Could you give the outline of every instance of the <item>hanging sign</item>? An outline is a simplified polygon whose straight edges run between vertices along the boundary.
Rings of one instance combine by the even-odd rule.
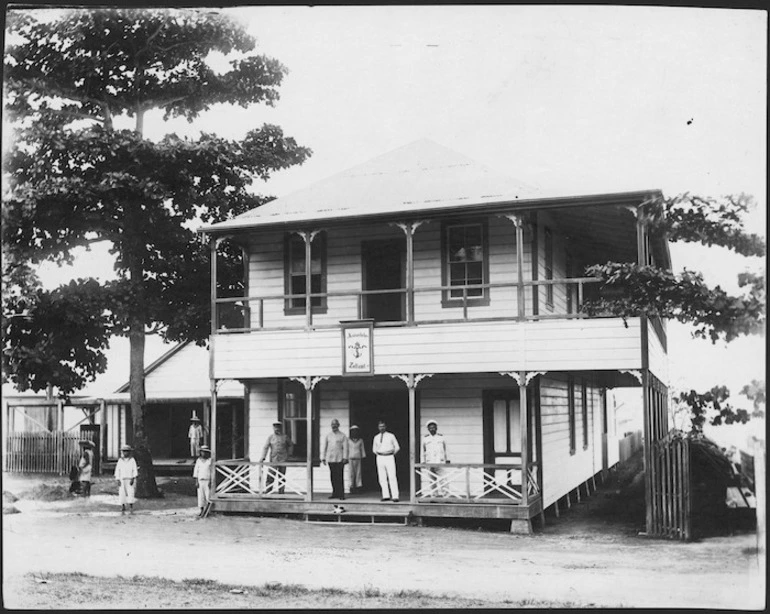
[[[342,337],[343,375],[373,375],[373,320],[358,320],[358,321],[342,322]]]

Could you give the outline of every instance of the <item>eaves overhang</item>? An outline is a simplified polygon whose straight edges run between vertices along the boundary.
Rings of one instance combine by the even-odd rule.
[[[527,199],[507,199],[483,203],[422,207],[417,206],[408,210],[397,210],[372,213],[360,212],[353,214],[293,217],[291,219],[261,220],[238,218],[215,224],[201,226],[195,232],[212,237],[227,237],[255,231],[290,230],[312,227],[337,227],[352,226],[367,222],[382,220],[399,221],[406,221],[431,217],[465,216],[483,214],[491,215],[542,210],[592,206],[637,206],[649,199],[662,196],[659,189],[648,190]]]

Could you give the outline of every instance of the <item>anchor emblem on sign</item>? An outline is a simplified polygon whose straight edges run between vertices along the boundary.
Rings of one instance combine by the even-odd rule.
[[[362,352],[367,346],[357,341],[357,342],[348,346],[354,353],[354,358],[359,358],[362,356]]]

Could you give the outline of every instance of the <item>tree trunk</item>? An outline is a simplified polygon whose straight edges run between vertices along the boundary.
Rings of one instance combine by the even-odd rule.
[[[130,353],[130,396],[134,436],[133,446],[134,454],[138,467],[138,475],[136,489],[136,496],[140,498],[154,498],[162,496],[157,487],[152,460],[152,456],[145,428],[145,415],[146,403],[144,373],[145,330],[144,319],[141,314],[142,308],[143,283],[142,266],[138,263],[140,259],[135,256],[130,267],[131,280],[136,301],[130,317],[129,331]]]

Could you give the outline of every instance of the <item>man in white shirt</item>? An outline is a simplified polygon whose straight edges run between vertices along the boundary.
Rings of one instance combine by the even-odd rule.
[[[396,473],[395,454],[399,453],[400,447],[396,438],[393,434],[387,431],[387,425],[383,420],[378,423],[379,433],[375,436],[373,441],[372,450],[375,456],[379,482],[381,487],[382,495],[382,501],[388,501],[399,502],[399,491]]]
[[[196,461],[194,467],[193,476],[196,482],[198,505],[200,509],[199,516],[203,517],[205,506],[210,502],[210,487],[211,467],[210,448],[206,445],[202,445],[200,451],[200,456]]]
[[[434,420],[429,420],[426,425],[429,432],[423,439],[421,450],[421,462],[424,464],[445,464],[450,462],[447,458],[446,443],[442,434],[437,433],[437,422]],[[432,496],[436,496],[440,497],[445,495],[444,485],[442,481],[442,469],[438,467],[431,467],[433,468],[423,470],[428,486],[428,493]]]

